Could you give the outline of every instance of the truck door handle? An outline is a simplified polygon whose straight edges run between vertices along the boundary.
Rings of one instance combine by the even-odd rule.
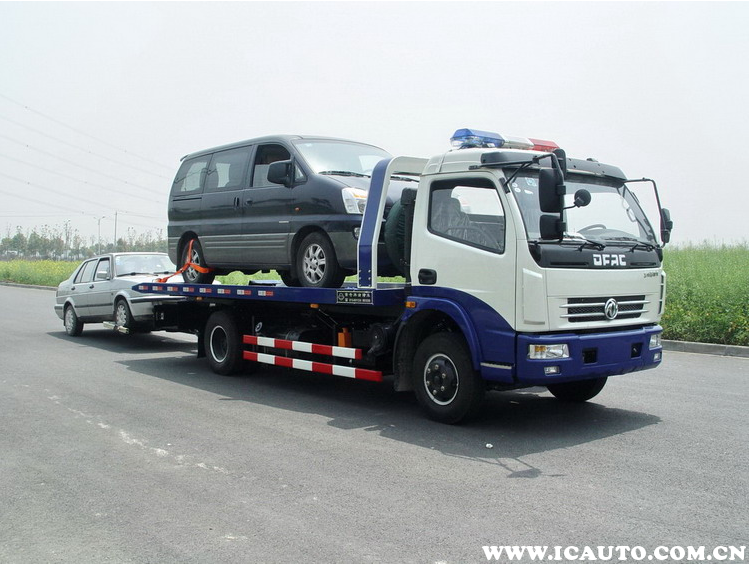
[[[430,269],[420,269],[418,275],[418,280],[420,284],[429,285],[436,284],[437,280],[437,271]]]

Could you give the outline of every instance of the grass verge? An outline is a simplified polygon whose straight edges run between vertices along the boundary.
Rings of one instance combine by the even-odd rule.
[[[667,274],[667,307],[661,322],[664,328],[664,339],[748,346],[748,318],[749,258],[747,242],[742,244],[716,246],[708,244],[679,247],[668,247],[665,251],[664,267]],[[56,286],[73,272],[78,263],[55,261],[37,261],[14,260],[0,262],[0,280],[31,285]],[[218,278],[225,284],[244,285],[249,279],[260,280],[264,279],[279,280],[278,275],[274,272],[249,276],[238,271]],[[401,277],[384,281],[404,281]],[[355,281],[356,277],[349,277],[348,281]]]

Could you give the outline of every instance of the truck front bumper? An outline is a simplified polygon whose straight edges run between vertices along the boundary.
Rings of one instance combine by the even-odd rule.
[[[545,386],[549,384],[604,377],[653,368],[659,365],[662,359],[662,348],[659,340],[655,345],[652,336],[659,336],[663,330],[659,325],[641,328],[603,333],[577,334],[550,334],[546,335],[526,334],[518,334],[516,356],[517,360],[514,377],[516,384],[524,386]],[[531,346],[567,345],[568,358],[553,358],[535,359],[529,358]]]

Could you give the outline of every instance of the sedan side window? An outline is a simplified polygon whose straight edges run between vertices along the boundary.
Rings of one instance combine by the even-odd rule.
[[[110,258],[104,258],[99,261],[98,267],[97,265],[95,280],[97,281],[108,280],[110,276],[111,269],[110,262]]]
[[[75,279],[74,283],[84,283],[92,281],[93,279],[96,263],[97,265],[97,260],[91,260],[86,262],[79,272]]]

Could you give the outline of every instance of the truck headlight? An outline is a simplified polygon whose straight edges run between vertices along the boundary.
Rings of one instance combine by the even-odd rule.
[[[342,199],[347,213],[352,214],[363,214],[365,209],[368,194],[367,191],[356,188],[349,187],[342,189]]]
[[[529,345],[528,356],[529,359],[537,360],[554,359],[559,359],[570,358],[568,344],[552,344],[550,345]]]
[[[649,349],[653,349],[662,347],[661,333],[657,333],[650,336],[649,347]]]

